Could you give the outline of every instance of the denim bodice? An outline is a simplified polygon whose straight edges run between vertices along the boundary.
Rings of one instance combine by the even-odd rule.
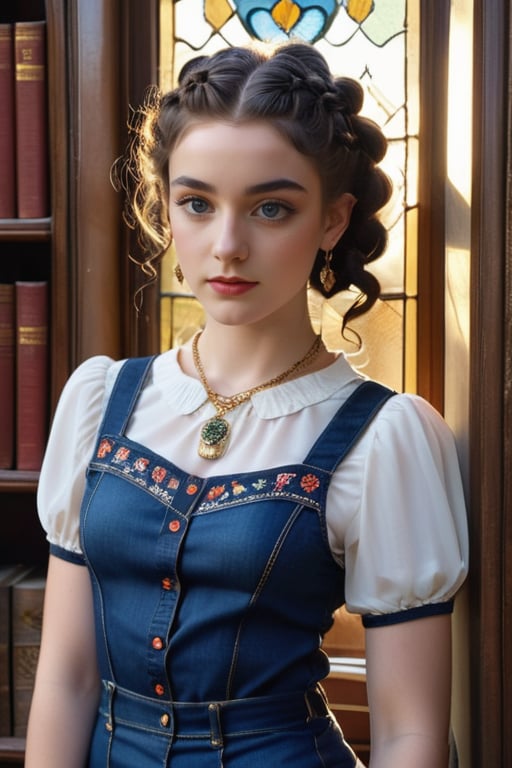
[[[379,407],[393,393],[375,382],[364,382],[338,411],[302,463],[234,475],[205,478],[190,475],[176,465],[126,437],[126,429],[152,360],[134,359],[125,363],[114,385],[88,471],[81,515],[81,541],[93,583],[100,676],[145,697],[194,702],[271,695],[304,690],[328,674],[328,661],[319,644],[331,625],[333,612],[344,602],[344,571],[333,559],[327,536],[325,508],[330,477]]]

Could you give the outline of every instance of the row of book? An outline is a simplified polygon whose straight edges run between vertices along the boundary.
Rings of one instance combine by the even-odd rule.
[[[26,735],[27,724],[40,646],[44,593],[46,574],[44,568],[19,565],[2,565],[0,569],[0,737],[8,737],[12,736],[22,738]]]
[[[48,353],[48,282],[30,282],[0,283],[0,469],[10,469],[36,471],[40,469],[47,437],[49,415],[48,392]]]
[[[47,83],[46,44],[46,21],[34,21],[0,25],[0,218],[43,218],[49,216],[49,185]]]

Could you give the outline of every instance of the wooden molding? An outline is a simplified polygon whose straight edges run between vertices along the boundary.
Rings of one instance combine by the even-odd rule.
[[[115,357],[121,356],[120,297],[122,288],[120,264],[121,252],[121,222],[120,201],[110,182],[110,168],[120,152],[120,125],[125,114],[120,105],[120,20],[124,13],[118,0],[90,0],[69,3],[69,25],[71,70],[70,77],[71,145],[70,194],[73,215],[71,219],[71,257],[74,270],[72,277],[72,309],[73,345],[72,356],[74,365],[95,354],[105,354]]]
[[[438,0],[434,13],[429,3],[420,3],[420,89],[419,182],[418,197],[419,201],[418,222],[418,336],[417,391],[442,413],[444,404],[444,319],[445,261],[445,203],[448,68],[448,46],[450,3],[446,0]]]
[[[511,491],[511,331],[511,237],[510,177],[511,169],[510,133],[510,98],[511,78],[507,60],[510,48],[508,0],[497,0],[491,4],[482,0],[475,0],[474,38],[474,164],[472,218],[472,288],[470,400],[470,505],[471,567],[470,575],[473,768],[485,765],[510,766],[512,757],[512,730],[511,670],[512,658],[511,615],[512,602],[511,539],[512,496]]]

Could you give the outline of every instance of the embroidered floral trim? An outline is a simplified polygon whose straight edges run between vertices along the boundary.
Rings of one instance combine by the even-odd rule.
[[[310,473],[302,477],[300,481],[301,488],[308,493],[312,493],[319,487],[320,483],[319,478],[315,475]]]
[[[268,498],[282,497],[311,505],[318,509],[320,505],[321,478],[314,473],[280,472],[274,475],[270,470],[267,477],[261,477],[249,483],[234,479],[228,484],[215,484],[206,489],[205,499],[198,508],[198,512],[202,513],[213,510],[217,507],[241,501],[250,502]]]
[[[114,444],[112,440],[104,439],[100,443],[97,453],[97,458],[103,459],[111,452]]]
[[[297,471],[281,471],[277,472],[270,470],[260,477],[253,473],[247,473],[242,480],[237,478],[220,483],[213,479],[206,485],[202,502],[198,508],[200,512],[210,511],[221,505],[239,502],[250,502],[265,498],[281,497],[308,504],[319,509],[322,479],[327,483],[327,476],[313,472],[300,472],[301,465],[297,465]],[[183,482],[183,477],[173,471],[172,464],[166,467],[157,462],[158,457],[145,455],[125,445],[116,445],[116,441],[110,438],[102,438],[99,443],[95,461],[103,466],[109,466],[128,477],[160,498],[166,503],[170,503]],[[193,478],[188,477],[184,486],[185,493],[189,496],[196,496],[203,484]]]
[[[97,449],[96,457],[102,465],[109,465],[115,468],[125,476],[129,476],[139,485],[147,489],[167,503],[172,502],[175,492],[179,489],[181,482],[180,478],[169,469],[162,466],[144,455],[135,455],[135,451],[123,444],[115,449],[115,441],[109,438],[102,438]],[[192,495],[198,491],[200,485],[190,482],[186,489],[187,494]]]

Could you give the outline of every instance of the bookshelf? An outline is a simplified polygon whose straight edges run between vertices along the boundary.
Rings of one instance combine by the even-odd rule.
[[[46,20],[47,109],[50,200],[48,215],[42,218],[0,218],[0,282],[48,280],[49,292],[48,418],[52,415],[63,386],[72,370],[84,359],[97,353],[117,358],[141,351],[130,299],[130,275],[126,253],[128,245],[121,218],[121,200],[110,184],[109,169],[126,144],[126,120],[130,104],[140,103],[146,84],[156,81],[156,52],[155,45],[157,0],[42,0],[4,0],[0,8],[0,23]],[[0,567],[15,562],[45,564],[49,549],[37,517],[36,496],[39,472],[0,468]],[[23,765],[24,739],[1,736],[0,741],[0,766]]]
[[[0,218],[0,282],[7,283],[18,281],[47,281],[49,286],[49,315],[47,385],[48,397],[46,418],[48,422],[59,393],[71,367],[70,347],[69,242],[68,232],[69,198],[68,193],[68,102],[66,22],[66,0],[6,0],[0,10],[0,24],[11,24],[15,22],[46,21],[46,52],[48,157],[49,201],[48,215],[41,218]],[[14,563],[45,564],[47,557],[47,544],[36,514],[37,469],[26,471],[17,470],[15,459],[10,469],[0,469],[0,566]],[[23,765],[24,739],[3,735],[0,741],[0,766]]]

